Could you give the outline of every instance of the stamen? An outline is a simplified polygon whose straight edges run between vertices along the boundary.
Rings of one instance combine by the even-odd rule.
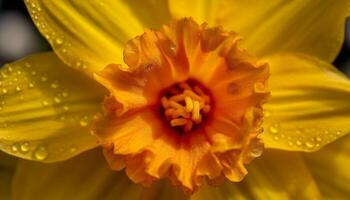
[[[184,109],[184,107],[180,104],[172,100],[170,100],[169,103],[170,106],[177,109]]]
[[[185,94],[198,101],[203,101],[203,98],[194,93],[192,90],[187,90],[187,88],[184,92]]]
[[[194,101],[193,106],[192,115],[192,119],[193,121],[198,122],[200,118],[200,105],[198,101]]]
[[[193,87],[188,83],[184,82],[176,85],[170,88],[169,89],[165,96],[161,97],[161,104],[164,109],[164,113],[167,119],[172,127],[182,127],[184,132],[188,132],[192,130],[195,126],[200,124],[203,119],[203,115],[207,115],[210,111],[211,107],[209,104],[209,97],[199,86],[195,85]]]
[[[185,99],[185,95],[184,94],[181,94],[173,96],[169,99],[175,101],[177,102],[182,101]]]
[[[186,124],[187,123],[187,119],[181,118],[177,118],[179,119],[174,119],[170,121],[172,127],[173,126],[181,126]]]
[[[192,112],[193,108],[193,102],[191,98],[187,96],[185,98],[186,107],[186,111],[188,112]]]
[[[164,108],[168,108],[169,106],[169,105],[168,101],[166,97],[162,97],[161,100],[162,105]]]

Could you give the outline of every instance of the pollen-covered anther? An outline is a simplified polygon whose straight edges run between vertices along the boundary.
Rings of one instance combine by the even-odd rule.
[[[165,93],[161,98],[161,103],[165,118],[169,123],[173,127],[180,127],[183,132],[189,132],[202,123],[203,118],[207,116],[211,109],[209,96],[205,94],[205,92],[197,85],[184,82],[171,86]]]

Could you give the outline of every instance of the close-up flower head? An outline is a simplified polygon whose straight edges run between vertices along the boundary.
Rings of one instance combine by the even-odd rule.
[[[350,127],[350,80],[346,73],[350,71],[350,33],[346,28],[346,21],[350,13],[350,0],[246,0],[28,0],[16,3],[25,5],[34,25],[26,21],[30,18],[15,14],[0,15],[0,64],[0,135],[0,199],[29,200],[268,200],[345,200],[350,198]],[[35,33],[34,24],[42,36]],[[48,42],[46,48],[42,38]]]

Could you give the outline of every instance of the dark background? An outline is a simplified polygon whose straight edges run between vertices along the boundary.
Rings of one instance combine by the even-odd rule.
[[[4,63],[11,62],[27,55],[37,52],[50,50],[50,47],[43,37],[39,33],[32,22],[30,17],[26,9],[22,0],[0,0],[0,65],[1,67]],[[350,19],[347,22],[346,34],[346,38],[341,51],[334,63],[335,66],[350,76]]]

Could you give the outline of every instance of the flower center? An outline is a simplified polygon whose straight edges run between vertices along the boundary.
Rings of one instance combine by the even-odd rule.
[[[166,119],[171,126],[177,128],[181,130],[186,133],[191,131],[200,125],[204,119],[209,113],[211,109],[210,101],[210,97],[204,91],[200,85],[189,81],[185,82],[177,83],[170,87],[165,91],[161,97],[161,103],[163,112]]]

